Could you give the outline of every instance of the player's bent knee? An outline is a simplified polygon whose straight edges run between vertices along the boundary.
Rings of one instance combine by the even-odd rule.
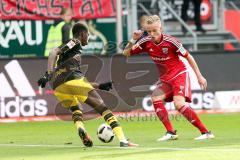
[[[152,95],[151,98],[153,102],[158,101],[163,101],[165,99],[165,95],[161,95],[157,96],[156,95]]]
[[[176,109],[180,109],[181,107],[185,105],[185,102],[181,100],[176,100],[175,102],[174,100],[174,105]]]
[[[109,110],[108,109],[104,103],[102,103],[102,104],[94,108],[101,116],[105,111]]]
[[[161,90],[159,89],[155,89],[157,90],[154,90],[151,96],[152,101],[154,102],[155,101],[159,101],[159,100],[163,101],[166,97],[165,93]]]
[[[174,96],[173,98],[175,107],[176,109],[180,109],[181,107],[185,105],[185,98],[181,96]]]

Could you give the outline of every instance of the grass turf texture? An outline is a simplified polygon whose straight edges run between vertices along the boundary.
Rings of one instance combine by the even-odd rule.
[[[84,123],[94,142],[94,148],[84,148],[80,140],[77,135],[75,127],[71,122],[58,121],[50,122],[24,122],[16,123],[0,124],[0,160],[66,160],[103,159],[129,160],[162,159],[176,159],[193,160],[191,159],[202,160],[222,160],[224,159],[239,160],[240,154],[240,114],[226,114],[216,115],[212,115],[202,115],[200,116],[204,123],[212,130],[216,137],[214,140],[194,141],[193,138],[199,136],[199,132],[185,120],[181,117],[180,120],[173,120],[174,126],[178,130],[179,140],[166,142],[156,142],[156,139],[163,135],[165,132],[161,123],[157,120],[146,120],[146,118],[122,119],[120,121],[125,131],[125,133],[133,142],[141,144],[139,148],[119,148],[119,142],[115,139],[112,143],[106,144],[102,143],[97,139],[96,134],[97,127],[104,121],[102,120],[91,120]]]

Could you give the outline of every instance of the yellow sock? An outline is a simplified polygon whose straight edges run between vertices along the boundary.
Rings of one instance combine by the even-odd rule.
[[[114,133],[119,140],[120,141],[126,141],[126,139],[123,131],[122,128],[118,122],[116,117],[114,116],[110,110],[106,110],[102,115],[105,120],[107,123],[112,129]]]
[[[77,121],[74,123],[77,129],[81,128],[84,129],[85,129],[84,126],[83,122],[81,121]]]
[[[82,112],[79,110],[75,110],[72,114],[72,121],[73,119],[75,126],[78,128],[76,129],[80,128],[83,128],[84,130],[83,117]]]
[[[119,126],[114,128],[113,127],[113,131],[116,136],[119,140],[120,141],[125,141],[126,139],[121,126]]]

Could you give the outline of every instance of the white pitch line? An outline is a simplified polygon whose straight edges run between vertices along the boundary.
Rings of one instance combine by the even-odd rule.
[[[200,148],[180,148],[172,147],[174,148],[162,147],[146,147],[142,146],[138,147],[126,147],[108,146],[93,146],[93,148],[117,149],[138,149],[155,150],[162,150],[179,151],[235,151],[240,152],[240,149],[236,148],[212,148],[208,147]],[[82,146],[70,145],[58,145],[50,144],[52,145],[44,144],[0,144],[0,147],[42,147],[59,148],[86,148]]]
[[[210,148],[206,147],[202,148],[198,147],[200,148],[180,148],[172,147],[174,148],[162,147],[146,147],[142,146],[138,147],[128,147],[122,148],[124,147],[110,146],[93,146],[96,148],[107,148],[112,149],[110,148],[117,149],[141,149],[156,150],[166,150],[181,151],[191,150],[194,151],[215,151],[213,150],[220,151],[236,151],[240,152],[240,149],[236,148]]]
[[[0,144],[0,147],[45,147],[60,148],[78,148],[76,147],[80,148],[81,146],[66,145],[51,145],[37,144]]]
[[[138,147],[126,147],[108,146],[93,146],[93,148],[113,149],[132,149],[155,150],[164,150],[181,151],[236,151],[240,152],[240,149],[236,148],[212,148],[208,147],[200,148],[180,148],[172,147],[174,148],[162,147],[146,147],[142,146]],[[82,146],[72,145],[53,145],[35,144],[0,144],[0,147],[42,147],[59,148],[86,148]]]

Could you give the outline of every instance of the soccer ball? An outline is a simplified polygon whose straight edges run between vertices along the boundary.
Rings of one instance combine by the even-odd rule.
[[[114,138],[115,136],[110,126],[106,124],[101,124],[98,128],[97,133],[97,137],[98,135],[99,140],[105,143],[107,143],[111,142]]]

